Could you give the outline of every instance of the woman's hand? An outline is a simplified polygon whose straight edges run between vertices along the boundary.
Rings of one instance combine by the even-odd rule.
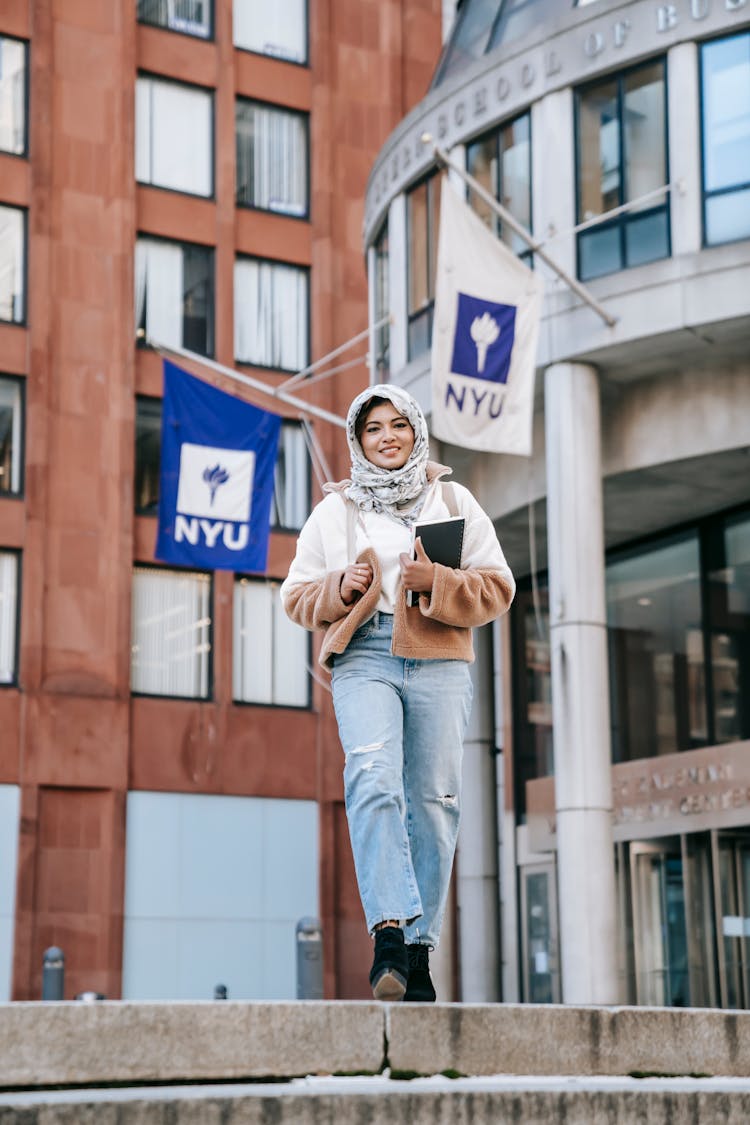
[[[372,566],[365,563],[356,563],[347,567],[342,577],[340,587],[341,598],[345,605],[351,605],[357,596],[364,594],[372,582],[373,578]]]
[[[415,539],[415,560],[405,553],[401,553],[399,557],[402,584],[407,591],[422,593],[429,593],[432,589],[434,577],[435,564],[430,561],[422,545],[421,538]]]

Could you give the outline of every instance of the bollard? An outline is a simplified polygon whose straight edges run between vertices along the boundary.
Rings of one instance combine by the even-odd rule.
[[[226,985],[220,983],[215,985],[214,992],[214,1000],[226,1000],[228,997],[228,990]]]
[[[42,1001],[62,1001],[64,997],[64,952],[58,947],[50,947],[44,952],[43,959],[42,988]]]
[[[304,917],[296,925],[297,976],[297,1000],[323,1000],[323,966],[322,935],[320,923],[316,918]]]

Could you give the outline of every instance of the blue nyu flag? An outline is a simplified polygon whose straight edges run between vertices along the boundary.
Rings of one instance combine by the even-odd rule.
[[[206,384],[165,360],[162,422],[159,518],[156,557],[161,561],[194,567],[263,573],[267,563],[271,505],[281,419]]]

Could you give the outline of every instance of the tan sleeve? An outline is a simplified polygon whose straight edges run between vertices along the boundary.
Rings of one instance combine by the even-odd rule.
[[[449,568],[435,563],[435,573],[431,595],[420,595],[419,608],[422,615],[448,625],[469,628],[484,625],[503,615],[509,608],[515,592],[515,584],[510,573],[494,569],[473,568],[462,570]]]
[[[284,600],[284,607],[287,614],[295,623],[309,630],[325,629],[331,624],[347,616],[352,607],[341,600],[340,585],[344,570],[330,571],[320,579],[296,584],[287,591]]]

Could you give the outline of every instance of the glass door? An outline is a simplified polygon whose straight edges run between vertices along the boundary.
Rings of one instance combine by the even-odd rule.
[[[722,1007],[734,1009],[750,1007],[750,833],[715,833],[714,861],[716,868],[716,884],[719,890],[717,898],[717,927],[719,936],[721,999]]]
[[[679,840],[671,838],[657,843],[630,843],[630,865],[633,918],[636,1003],[644,1005],[669,1006],[689,1006],[690,999],[683,863]]]
[[[532,1003],[560,1003],[560,978],[558,956],[557,902],[554,863],[524,867],[522,872],[521,891],[524,1001]]]

